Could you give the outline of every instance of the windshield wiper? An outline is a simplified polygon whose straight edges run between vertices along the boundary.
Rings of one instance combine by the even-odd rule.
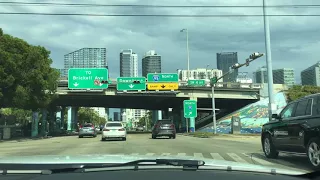
[[[96,164],[92,165],[88,164],[80,165],[74,165],[71,167],[62,168],[46,170],[43,170],[42,173],[43,174],[61,173],[68,172],[85,172],[85,169],[106,168],[133,166],[135,170],[137,170],[139,166],[149,166],[156,165],[154,166],[161,165],[178,166],[182,166],[184,171],[185,170],[197,170],[199,166],[204,166],[205,162],[201,160],[191,160],[171,159],[149,159],[151,160],[145,159],[141,159],[143,160],[137,160],[124,163],[110,164]]]

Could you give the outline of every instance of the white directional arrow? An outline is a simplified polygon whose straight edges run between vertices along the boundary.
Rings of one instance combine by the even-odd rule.
[[[102,86],[104,84],[100,83],[99,85]]]
[[[73,85],[76,87],[79,85],[76,81]]]
[[[131,84],[128,86],[132,89],[134,86],[135,85]]]
[[[193,112],[189,112],[189,115],[193,114],[191,113]]]

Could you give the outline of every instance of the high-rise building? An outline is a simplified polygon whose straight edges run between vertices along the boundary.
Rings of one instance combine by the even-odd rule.
[[[107,65],[106,52],[106,48],[83,48],[64,55],[64,68],[67,72],[70,68],[105,68]]]
[[[302,85],[307,85],[320,86],[320,61],[315,64],[309,67],[301,72],[301,81]]]
[[[189,73],[190,74],[189,79],[200,79],[209,80],[214,77],[218,77],[218,78],[222,76],[222,70],[214,69],[212,69],[198,68],[194,70],[190,70]],[[188,70],[178,70],[179,80],[182,81],[187,81],[188,79],[187,74]],[[223,79],[222,79],[218,81],[221,82],[223,82]]]
[[[238,59],[237,52],[224,52],[220,53],[217,53],[217,67],[220,71],[221,69],[223,73],[224,74],[228,72],[229,72],[231,66],[237,63],[238,63]],[[228,75],[224,78],[224,82],[236,82],[236,81],[238,74],[238,69],[235,69],[234,72]]]
[[[151,50],[147,52],[146,52],[143,58],[142,59],[142,76],[146,77],[148,73],[161,73],[161,55],[159,55],[154,51],[156,50]]]
[[[280,69],[277,69],[273,70],[273,84],[284,84],[288,86],[289,87],[295,84],[294,71],[292,68],[284,68]]]
[[[66,69],[56,69],[58,70],[60,74],[60,78],[62,78],[67,77],[67,73]]]
[[[268,80],[267,69],[264,65],[263,67],[261,67],[257,70],[256,71],[255,73],[254,71],[254,83],[268,83]]]
[[[125,50],[121,50],[123,51],[120,53],[120,77],[137,77],[138,75],[138,55],[131,50],[133,49],[129,49]]]

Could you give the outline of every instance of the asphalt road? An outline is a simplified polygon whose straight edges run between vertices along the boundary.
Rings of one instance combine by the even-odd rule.
[[[311,171],[311,167],[308,162],[307,158],[305,156],[289,155],[280,154],[279,158],[274,160],[265,158],[262,151],[259,137],[249,138],[234,138],[230,137],[222,138],[200,138],[178,135],[176,139],[160,138],[162,139],[151,139],[151,134],[127,134],[127,141],[120,141],[116,140],[108,141],[101,141],[101,136],[99,135],[95,138],[79,138],[75,136],[57,137],[48,139],[36,140],[13,141],[1,142],[0,145],[0,158],[3,156],[21,156],[44,155],[66,155],[109,154],[144,155],[152,156],[153,155],[182,155],[215,159],[245,163],[256,164],[266,166],[290,169],[298,169],[306,171]]]

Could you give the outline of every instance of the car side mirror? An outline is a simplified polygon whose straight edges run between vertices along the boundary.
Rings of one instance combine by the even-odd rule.
[[[280,116],[277,114],[272,114],[272,119],[280,120]]]

